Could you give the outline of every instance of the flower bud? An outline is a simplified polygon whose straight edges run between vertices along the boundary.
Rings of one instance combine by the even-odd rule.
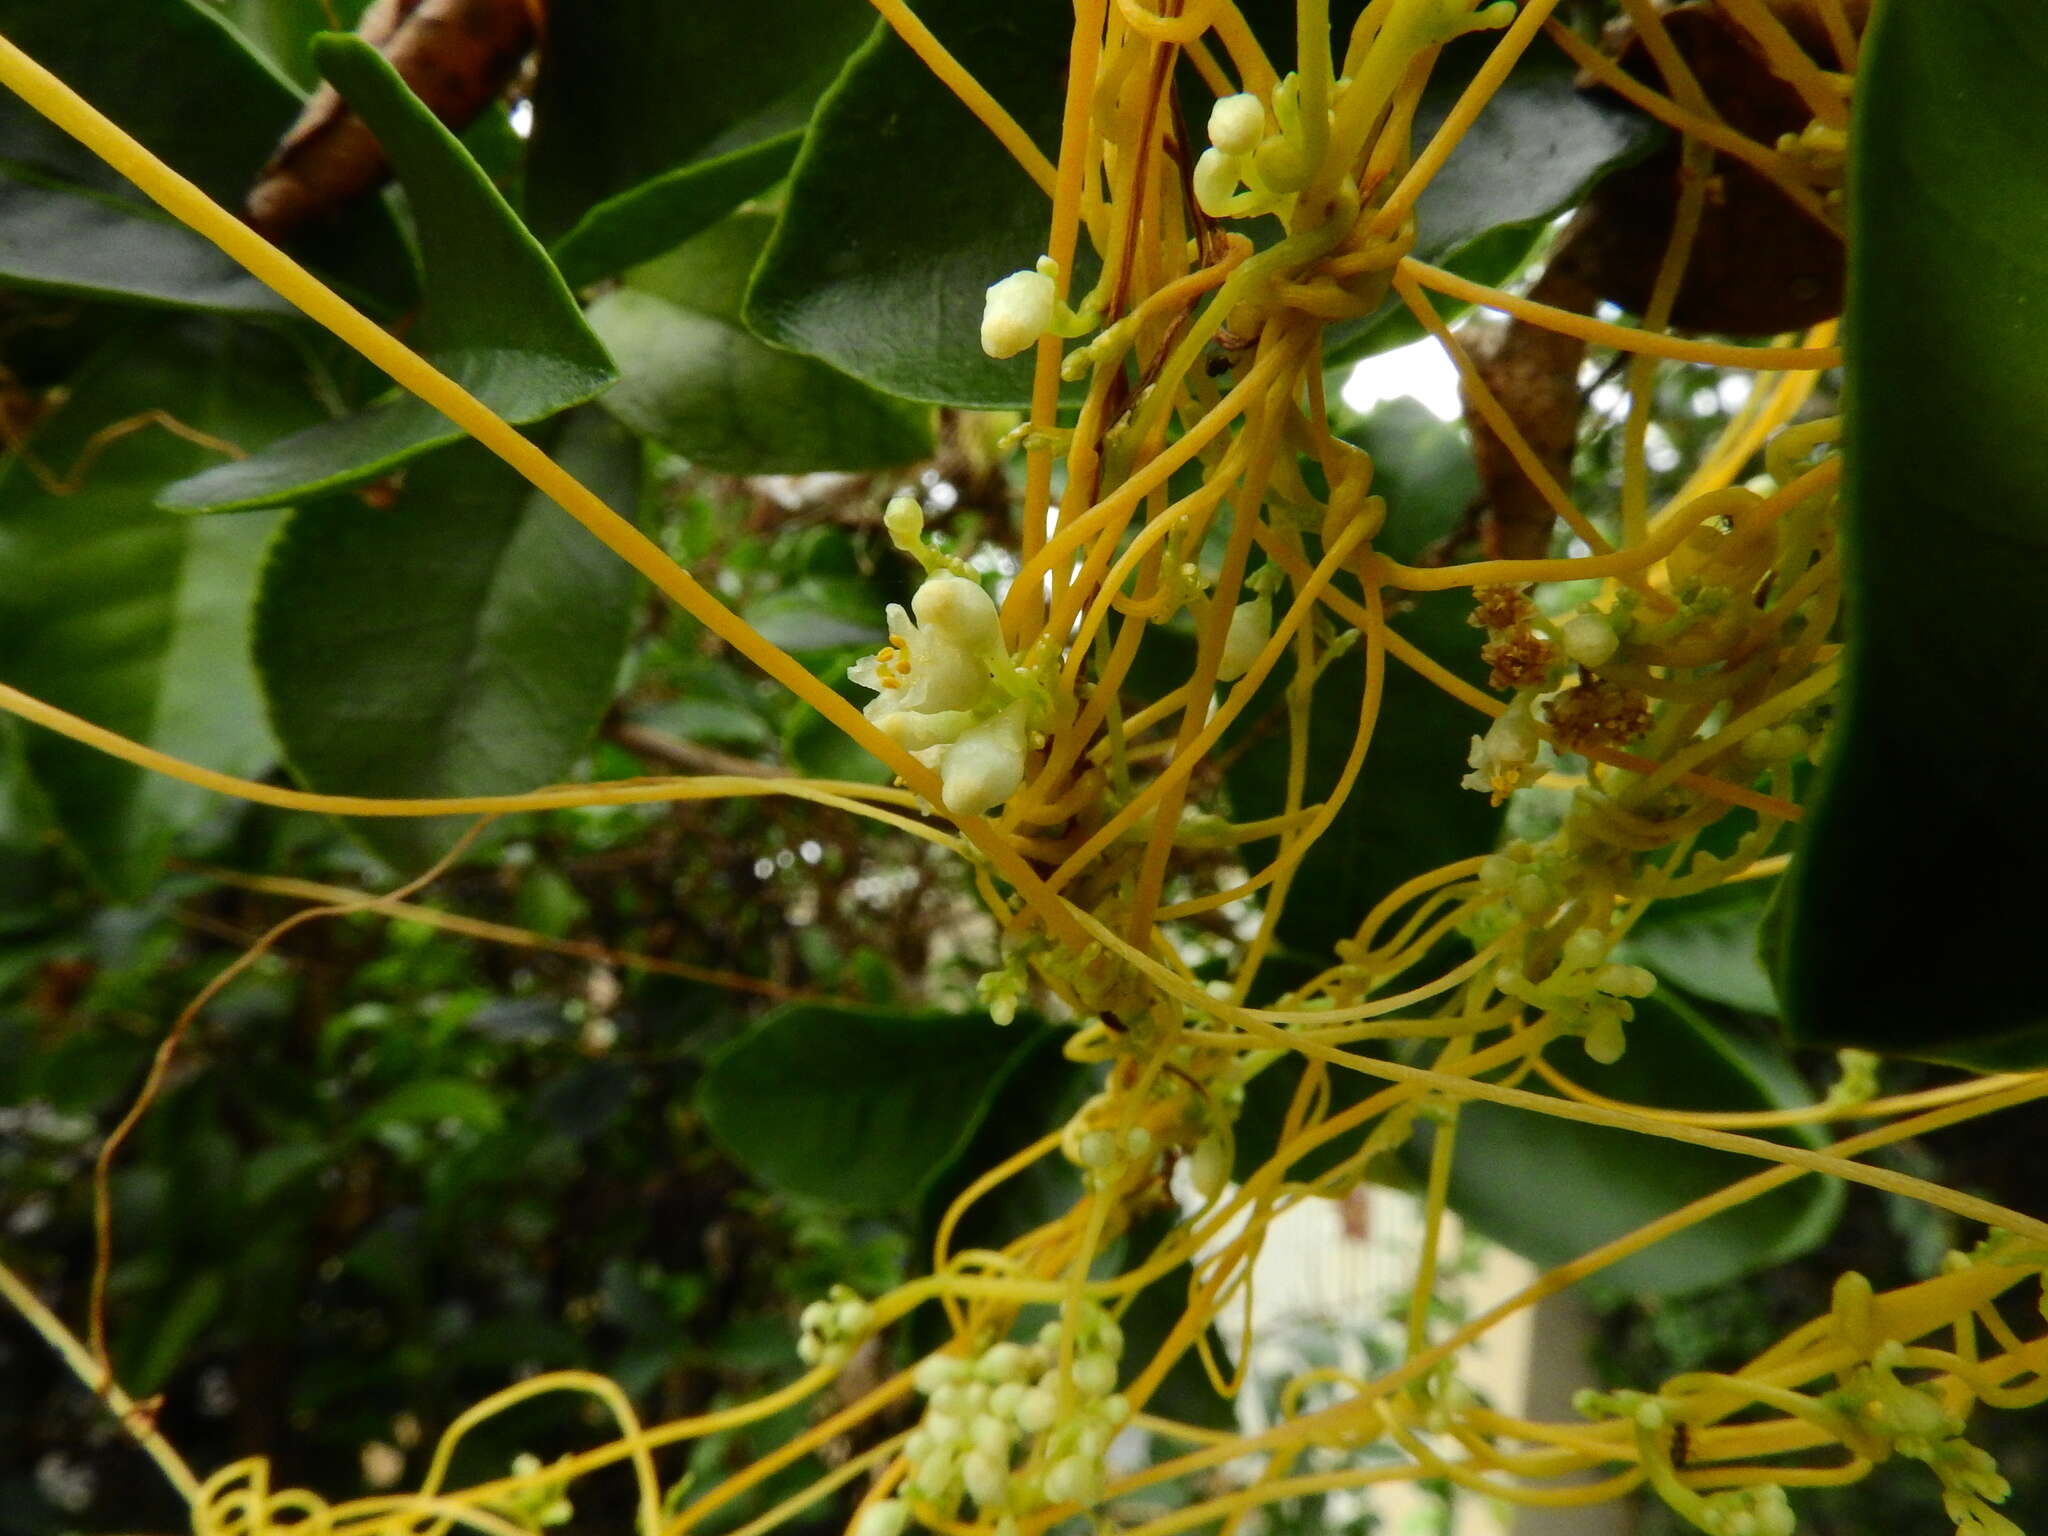
[[[1248,671],[1270,639],[1272,630],[1271,598],[1261,595],[1238,605],[1233,610],[1216,676],[1222,681],[1232,681]]]
[[[1026,752],[1026,708],[1021,702],[963,733],[946,752],[941,768],[942,798],[946,809],[957,815],[981,815],[1011,797],[1023,784]]]
[[[1009,358],[1028,349],[1053,327],[1057,292],[1052,277],[1035,270],[1025,270],[1012,273],[987,289],[980,331],[981,348],[992,358]]]
[[[1567,621],[1562,628],[1562,639],[1566,654],[1577,664],[1596,669],[1612,658],[1619,646],[1619,639],[1612,625],[1604,616],[1594,613],[1583,613]]]
[[[1238,157],[1252,153],[1265,135],[1266,118],[1263,104],[1255,94],[1244,92],[1220,98],[1211,109],[1207,126],[1210,143],[1226,156]]]
[[[907,1527],[910,1514],[908,1503],[899,1499],[886,1499],[870,1505],[862,1511],[852,1528],[851,1536],[902,1536]]]

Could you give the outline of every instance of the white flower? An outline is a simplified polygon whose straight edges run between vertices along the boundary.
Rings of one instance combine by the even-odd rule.
[[[1025,351],[1053,327],[1057,311],[1056,292],[1053,276],[1038,270],[1018,270],[987,288],[980,332],[982,350],[993,358],[1007,358]]]
[[[1531,775],[1541,740],[1529,712],[1529,699],[1520,697],[1494,723],[1484,737],[1473,736],[1467,763],[1473,771],[1461,781],[1462,787],[1490,793],[1496,806]]]
[[[1252,153],[1264,136],[1266,123],[1264,106],[1256,94],[1239,93],[1218,99],[1212,108],[1207,125],[1210,143],[1225,155],[1236,157]]]
[[[1015,667],[1003,643],[996,604],[978,583],[947,572],[928,577],[913,598],[911,614],[894,604],[888,609],[890,644],[849,668],[850,679],[878,693],[863,712],[884,732],[941,777],[943,804],[956,815],[982,814],[1013,795],[1022,784],[1029,736],[1029,708],[1023,702],[1011,702],[995,679]]]

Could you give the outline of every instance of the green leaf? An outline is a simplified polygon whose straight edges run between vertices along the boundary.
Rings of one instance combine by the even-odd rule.
[[[1622,103],[1576,90],[1574,64],[1553,43],[1538,38],[1502,84],[1416,203],[1416,257],[1483,282],[1499,283],[1520,266],[1551,219],[1577,204],[1603,175],[1648,153],[1665,135],[1656,122]],[[1497,43],[1496,34],[1477,34],[1444,50],[1417,110],[1412,141],[1419,151],[1428,141]],[[1389,298],[1373,316],[1332,329],[1325,341],[1330,362],[1349,361],[1417,339],[1422,330],[1399,298]]]
[[[770,346],[750,334],[738,318],[747,277],[775,221],[764,214],[741,213],[631,274],[627,285],[600,298],[590,309],[590,323],[619,361],[622,377],[603,403],[623,421],[705,467],[736,473],[877,469],[926,457],[932,451],[931,411],[883,396],[824,363]]]
[[[309,505],[292,514],[264,572],[255,648],[271,719],[293,770],[313,789],[354,794],[432,796],[524,791],[557,781],[569,770],[609,701],[629,631],[637,581],[631,571],[555,505],[484,449],[465,442],[415,463],[395,505],[379,511],[347,496]],[[586,410],[540,436],[568,469],[621,513],[636,507],[640,457],[636,443],[602,415]],[[467,819],[376,819],[351,823],[363,840],[405,868],[424,864],[446,849]]]
[[[153,208],[69,182],[39,178],[8,166],[0,183],[0,280],[12,285],[111,300],[159,304],[179,308],[267,316],[292,316],[291,306],[198,235]]]
[[[558,6],[549,15],[547,65],[538,82],[528,175],[528,210],[536,229],[554,240],[608,200],[625,200],[652,186],[698,174],[714,178],[716,162],[802,127],[816,98],[875,20],[864,0],[750,0],[749,4],[676,6],[669,0],[608,0],[607,4]],[[711,214],[708,223],[781,173],[777,170]],[[673,245],[692,232],[685,227],[643,257]]]
[[[1767,908],[1776,889],[1775,881],[1746,881],[1691,896],[1657,903],[1634,925],[1613,958],[1621,962],[1644,965],[1690,994],[1752,1013],[1777,1016],[1777,998],[1759,956],[1759,940]]]
[[[1460,1108],[1449,1197],[1454,1209],[1481,1232],[1543,1265],[1560,1264],[1764,1167],[1755,1159],[1475,1101]],[[1598,1066],[1571,1044],[1553,1048],[1559,1069],[1594,1093],[1625,1102],[1677,1109],[1777,1109],[1808,1102],[1811,1095],[1784,1057],[1738,1043],[1666,990],[1637,1006],[1624,1057],[1612,1067]],[[1838,1183],[1809,1176],[1684,1230],[1600,1272],[1599,1283],[1635,1294],[1678,1294],[1706,1288],[1807,1252],[1828,1235],[1844,1202]],[[1813,1147],[1826,1138],[1811,1126],[1774,1137]]]
[[[711,1059],[697,1102],[714,1136],[756,1177],[775,1190],[858,1210],[882,1211],[908,1206],[963,1147],[994,1103],[1009,1070],[1037,1044],[1042,1028],[1027,1017],[1003,1028],[981,1014],[914,1013],[819,1005],[792,1005],[777,1009]]]
[[[312,38],[326,30],[354,29],[365,6],[362,0],[223,0],[223,8],[240,33],[280,70],[308,90],[320,82],[311,55]]]
[[[258,171],[299,112],[302,94],[208,6],[192,0],[0,0],[0,31],[222,205],[236,209]],[[387,209],[373,199],[343,212],[325,228],[293,246],[299,258],[389,305],[411,297],[411,266]],[[164,218],[138,191],[8,93],[0,93],[0,159],[68,189],[99,194],[144,222]],[[152,275],[127,261],[179,249],[171,236],[144,246],[142,232],[123,225],[125,247],[97,252],[75,242],[67,248],[107,285],[145,299]],[[118,284],[108,266],[118,258],[124,263]],[[47,265],[61,265],[52,250],[40,258]],[[182,255],[189,269],[197,255],[188,246]],[[222,257],[222,273],[240,272]]]
[[[322,71],[376,134],[410,200],[426,270],[425,312],[414,343],[424,355],[508,421],[529,423],[591,398],[617,375],[555,269],[484,172],[373,48],[356,38],[326,34],[314,46]],[[288,504],[364,482],[463,434],[446,417],[413,396],[400,394],[357,414],[321,424],[240,462],[215,468],[165,489],[159,504],[181,511],[223,511]]]
[[[361,1114],[354,1125],[355,1134],[368,1135],[389,1125],[431,1123],[451,1120],[473,1130],[488,1132],[503,1127],[506,1112],[498,1095],[485,1085],[465,1078],[419,1078],[398,1087]]]
[[[157,513],[149,505],[158,486],[218,456],[153,424],[114,440],[87,466],[76,494],[58,495],[42,486],[17,454],[0,467],[0,676],[28,693],[149,746],[232,774],[259,775],[274,759],[248,654],[248,610],[274,518],[198,524]],[[73,381],[71,397],[34,437],[30,450],[46,465],[69,470],[95,433],[154,409],[170,408],[186,426],[252,446],[315,415],[291,356],[272,338],[197,318],[131,332]],[[117,894],[139,895],[153,885],[177,836],[222,813],[222,799],[40,730],[23,734],[24,752],[58,823],[96,879]]]
[[[2038,667],[2040,595],[2048,577],[2048,376],[2048,144],[2038,131],[2040,85],[2048,66],[2048,12],[2022,0],[1971,0],[1951,6],[1880,6],[1859,73],[1852,142],[1850,284],[1845,320],[1847,648],[1845,698],[1788,886],[1777,979],[1791,1038],[1802,1043],[1861,1047],[1994,1070],[2048,1066],[2048,1001],[2039,982],[2040,902],[2031,857],[2048,839],[2048,802],[2029,784],[1998,788],[2048,715],[2048,673]]]
[[[568,284],[579,289],[652,259],[715,224],[740,203],[778,181],[792,166],[804,135],[796,129],[656,177],[596,205],[551,247],[551,255]]]
[[[747,296],[746,321],[761,337],[819,358],[893,395],[965,406],[1013,409],[1028,402],[1031,358],[990,359],[979,348],[979,327],[986,287],[1044,253],[1049,202],[983,126],[887,27],[880,27],[821,101],[791,179],[787,206]],[[919,17],[1043,148],[1056,142],[1072,17],[1065,7],[1043,4],[996,6],[977,0],[933,0],[919,7]],[[1077,277],[1076,293],[1094,276],[1092,266]]]

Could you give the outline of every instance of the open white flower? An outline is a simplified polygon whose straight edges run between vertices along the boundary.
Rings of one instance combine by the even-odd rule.
[[[923,764],[939,772],[945,808],[959,815],[982,814],[1015,793],[1022,783],[1029,735],[1028,705],[1013,701],[997,680],[1015,666],[1004,645],[995,603],[977,582],[943,571],[928,578],[914,596],[910,613],[897,604],[888,609],[890,644],[849,668],[850,679],[878,693],[863,713]]]
[[[1530,714],[1530,700],[1526,697],[1518,698],[1491,726],[1484,737],[1473,736],[1467,762],[1472,771],[1461,782],[1462,787],[1489,793],[1497,806],[1525,780],[1535,777],[1535,762],[1541,739]]]

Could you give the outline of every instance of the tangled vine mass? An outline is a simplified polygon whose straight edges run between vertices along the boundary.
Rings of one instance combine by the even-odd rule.
[[[682,607],[894,770],[892,786],[795,779],[643,780],[456,801],[381,801],[280,790],[171,762],[8,689],[8,709],[151,768],[259,801],[370,816],[787,793],[890,823],[958,855],[1001,931],[1002,963],[980,985],[997,1021],[1034,1005],[1070,1022],[1065,1056],[1099,1068],[1100,1088],[1064,1125],[976,1179],[945,1214],[927,1274],[879,1296],[840,1287],[804,1309],[787,1385],[755,1402],[644,1424],[619,1387],[583,1372],[541,1373],[451,1423],[419,1487],[341,1502],[274,1486],[260,1461],[195,1475],[83,1344],[9,1273],[5,1290],[186,1494],[197,1536],[535,1531],[567,1517],[583,1478],[627,1468],[645,1536],[678,1536],[825,1444],[855,1448],[743,1529],[750,1536],[848,1497],[853,1536],[1042,1532],[1084,1513],[1135,1536],[1226,1530],[1290,1498],[1436,1478],[1515,1504],[1579,1506],[1647,1489],[1711,1536],[1789,1536],[1803,1487],[1853,1482],[1892,1457],[1924,1462],[1960,1532],[2005,1532],[2005,1481],[1968,1434],[1974,1413],[2048,1399],[2048,1334],[2027,1335],[1999,1305],[2048,1278],[2048,1225],[1864,1160],[1872,1150],[2048,1093],[2039,1074],[1992,1075],[1885,1097],[1871,1058],[1847,1052],[1836,1091],[1801,1108],[1689,1112],[1603,1098],[1577,1079],[1636,1050],[1657,977],[1625,957],[1628,935],[1662,902],[1777,874],[1835,720],[1843,667],[1840,421],[1806,409],[1842,362],[1831,318],[1768,345],[1689,339],[1672,326],[1696,238],[1718,195],[1713,158],[1742,163],[1836,240],[1864,6],[1724,0],[1719,12],[1803,105],[1805,126],[1762,143],[1713,111],[1658,9],[1623,6],[1656,69],[1628,74],[1534,0],[1374,0],[1337,36],[1325,0],[1298,0],[1292,58],[1272,56],[1230,0],[1076,0],[1057,151],[1050,158],[900,0],[873,0],[882,17],[1045,193],[1043,259],[989,279],[980,348],[1033,361],[1032,409],[1004,442],[1023,461],[1023,504],[1000,593],[907,495],[888,503],[887,533],[920,580],[881,649],[852,668],[861,708],[777,650],[517,432],[177,177],[10,45],[0,80],[521,472]],[[1460,1355],[1504,1319],[1689,1227],[1804,1178],[1873,1184],[1992,1229],[1934,1278],[1884,1295],[1847,1273],[1829,1309],[1738,1369],[1582,1396],[1577,1420],[1536,1422],[1488,1406],[1459,1382]],[[1670,128],[1685,174],[1636,324],[1486,285],[1415,257],[1416,203],[1499,87],[1542,42]],[[1301,1202],[1341,1195],[1401,1156],[1419,1171],[1426,1215],[1403,1358],[1370,1377],[1325,1369],[1290,1385],[1274,1423],[1244,1435],[1174,1421],[1148,1406],[1166,1374],[1191,1356],[1229,1393],[1209,1324],[1242,1303],[1270,1223]],[[1461,1111],[1476,1102],[1747,1156],[1760,1170],[1564,1265],[1484,1315],[1447,1329],[1431,1313]],[[1329,334],[1393,302],[1458,365],[1469,413],[1537,513],[1511,524],[1499,506],[1461,543],[1393,557],[1373,456],[1333,430],[1324,374]],[[1439,768],[1479,802],[1516,807],[1500,844],[1400,883],[1315,967],[1270,980],[1297,871],[1370,780],[1406,674],[1471,709],[1469,758]],[[1477,304],[1567,343],[1614,349],[1630,402],[1614,503],[1585,506],[1450,311]],[[455,1448],[484,1419],[548,1393],[589,1396],[613,1421],[602,1444],[471,1487],[446,1482]],[[1653,405],[1660,372],[1681,363],[1758,381],[1669,496],[1652,494]],[[996,1250],[953,1245],[964,1216],[1043,1159],[1070,1163],[1083,1193],[1065,1213]],[[674,1448],[815,1400],[833,1404],[773,1454],[707,1487],[679,1475]],[[1260,719],[1289,743],[1281,804],[1253,820],[1233,813],[1217,770]],[[920,1315],[943,1342],[848,1396],[829,1396],[860,1346]],[[1129,1348],[1119,1318],[1147,1285],[1185,1273],[1180,1317],[1149,1353]],[[1456,602],[1483,688],[1409,636],[1405,614]],[[1442,50],[1478,40],[1485,59],[1430,133],[1414,127]],[[1287,1073],[1294,1084],[1275,1145],[1246,1152],[1237,1134],[1248,1092]],[[1126,1496],[1171,1483],[1198,1489],[1175,1507],[1124,1520]],[[1193,942],[1191,921],[1220,912],[1243,918],[1230,941]],[[1158,1455],[1135,1468],[1108,1455],[1130,1425]],[[1193,74],[1213,101],[1205,119],[1179,108],[1175,80]],[[1852,1136],[1779,1141],[1758,1132],[1852,1122]]]

